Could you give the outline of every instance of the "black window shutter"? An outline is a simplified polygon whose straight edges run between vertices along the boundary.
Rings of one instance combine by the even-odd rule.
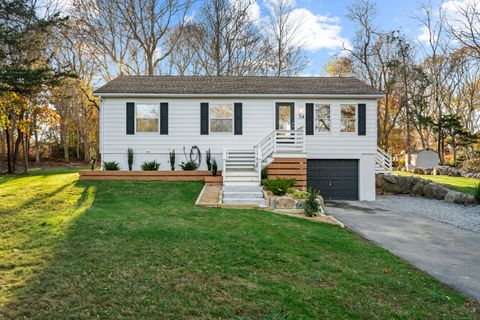
[[[242,135],[243,133],[243,131],[242,126],[243,128],[242,110],[243,106],[242,103],[234,103],[234,134],[237,135]]]
[[[200,134],[203,135],[208,135],[209,133],[209,104],[207,103],[201,103],[200,125]]]
[[[358,135],[364,136],[365,134],[366,136],[366,104],[358,104]]]
[[[160,106],[160,134],[164,135],[168,135],[168,103],[161,103]]]
[[[305,123],[306,126],[305,131],[306,135],[314,135],[314,104],[312,103],[308,103],[306,104]]]
[[[134,130],[135,126],[134,127],[135,117],[135,104],[132,102],[127,102],[126,105],[126,134],[134,134]]]

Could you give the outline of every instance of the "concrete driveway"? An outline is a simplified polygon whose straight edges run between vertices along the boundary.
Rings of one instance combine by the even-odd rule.
[[[462,229],[456,226],[429,219],[411,211],[404,211],[400,208],[392,208],[381,201],[370,202],[348,201],[327,201],[327,213],[331,215],[362,236],[395,254],[405,259],[420,269],[426,272],[463,293],[480,301],[480,233]],[[409,201],[406,197],[403,201]]]

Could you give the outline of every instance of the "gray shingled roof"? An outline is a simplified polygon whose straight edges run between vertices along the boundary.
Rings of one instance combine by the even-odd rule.
[[[243,94],[296,94],[300,95],[305,94],[309,95],[314,94],[324,95],[333,94],[350,94],[354,95],[371,94],[382,94],[378,90],[355,78],[349,77],[248,77],[222,76],[216,77],[198,76],[122,76],[111,81],[94,91],[94,94],[100,95],[106,93],[113,94],[117,93],[130,94]]]

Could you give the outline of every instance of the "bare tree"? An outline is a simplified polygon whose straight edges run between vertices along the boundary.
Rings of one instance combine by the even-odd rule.
[[[203,73],[207,75],[253,75],[258,74],[262,71],[264,60],[265,51],[263,45],[263,39],[261,34],[251,15],[252,8],[255,4],[255,0],[250,0],[233,2],[228,0],[214,0],[205,2],[201,9],[198,23],[203,30],[204,42],[198,55],[201,61],[203,68]]]
[[[456,5],[459,18],[454,18],[450,26],[451,33],[464,47],[468,48],[472,56],[480,60],[480,1],[476,0],[471,1],[465,1],[462,3]]]
[[[304,39],[301,38],[302,16],[295,13],[294,1],[290,0],[276,0],[267,2],[267,6],[269,10],[267,30],[267,39],[269,39],[269,48],[270,54],[268,58],[271,64],[272,73],[277,76],[287,76],[296,75],[303,71],[309,62],[302,49],[304,45]]]

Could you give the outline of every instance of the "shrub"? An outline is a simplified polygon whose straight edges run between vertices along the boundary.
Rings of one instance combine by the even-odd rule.
[[[128,161],[128,165],[129,171],[132,171],[134,155],[133,149],[129,148],[128,147],[127,153]]]
[[[217,174],[217,163],[215,159],[214,158],[211,164],[211,172],[213,176],[216,176]]]
[[[319,194],[318,192],[311,188],[308,190],[308,194],[304,204],[304,214],[309,217],[313,217],[314,216],[319,212],[320,208],[320,204],[317,198]]]
[[[199,164],[193,160],[191,160],[187,162],[182,162],[180,165],[181,169],[185,171],[189,171],[196,170],[198,168]]]
[[[266,166],[262,168],[261,171],[261,180],[269,179],[268,178],[268,170]]]
[[[141,169],[144,171],[156,171],[159,169],[160,165],[160,163],[157,163],[156,160],[152,160],[154,161],[146,161],[141,164]]]
[[[91,169],[91,170],[95,170],[96,160],[97,160],[95,156],[92,156],[90,161]]]
[[[105,161],[103,162],[104,170],[112,171],[119,170],[120,168],[119,163],[115,162],[117,161],[113,161],[107,162],[109,161]]]
[[[293,188],[289,188],[287,192],[289,194],[294,198],[298,200],[303,200],[307,198],[308,194],[308,192],[304,190],[300,190]]]
[[[175,159],[176,155],[175,154],[175,150],[173,150],[169,152],[169,163],[172,171],[176,170],[175,169]]]
[[[272,180],[266,179],[262,181],[262,184],[270,191],[274,194],[277,195],[283,195],[287,192],[289,188],[292,188],[295,184],[295,179],[275,178],[277,179]]]
[[[209,148],[205,153],[205,158],[207,166],[208,171],[211,171],[212,167],[211,155],[211,151]]]

